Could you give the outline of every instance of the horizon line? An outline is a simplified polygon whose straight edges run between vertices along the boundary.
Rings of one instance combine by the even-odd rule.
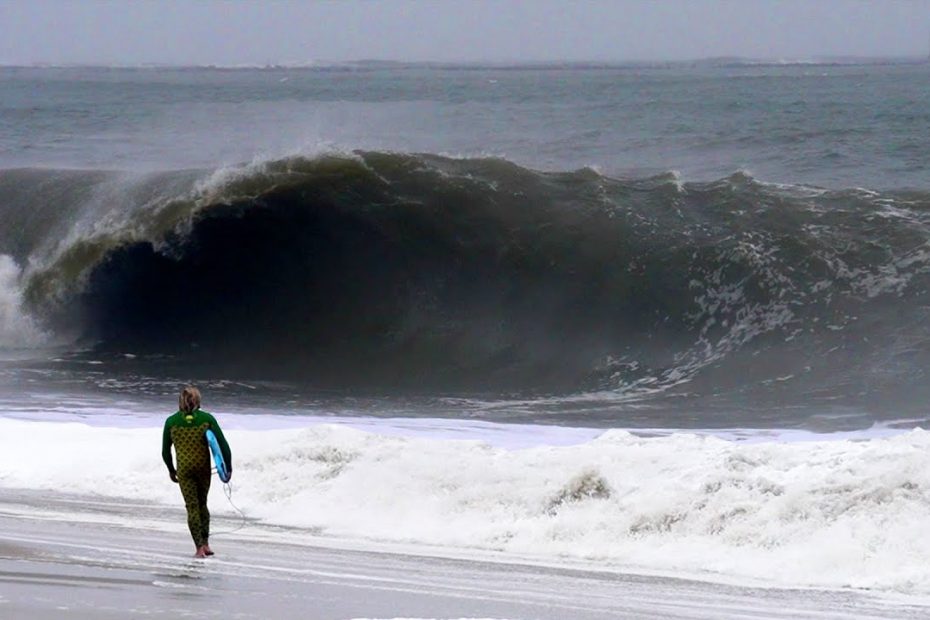
[[[252,63],[186,63],[141,61],[132,63],[22,61],[0,61],[0,68],[27,68],[31,69],[54,68],[66,69],[73,68],[146,69],[213,69],[236,70],[277,69],[309,69],[391,66],[508,68],[508,67],[653,67],[702,64],[707,65],[733,65],[756,66],[890,64],[913,64],[930,62],[930,57],[923,55],[873,56],[845,55],[832,55],[805,57],[757,57],[724,55],[684,59],[624,60],[591,59],[501,60],[409,60],[366,58],[351,60],[319,60]]]

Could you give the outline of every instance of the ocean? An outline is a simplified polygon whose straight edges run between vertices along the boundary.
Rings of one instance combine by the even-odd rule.
[[[196,384],[232,439],[239,505],[257,522],[348,538],[592,560],[640,569],[795,586],[855,587],[930,595],[929,549],[916,538],[930,509],[930,437],[927,433],[930,353],[930,63],[754,63],[724,61],[625,65],[461,65],[367,62],[308,67],[0,67],[0,487],[86,493],[177,503],[159,459],[160,427],[184,383]],[[50,444],[52,456],[21,440],[38,429]]]

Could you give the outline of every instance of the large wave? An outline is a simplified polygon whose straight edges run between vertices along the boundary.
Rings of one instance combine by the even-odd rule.
[[[915,403],[929,394],[922,387],[930,334],[924,302],[930,259],[926,194],[906,192],[835,191],[760,183],[744,172],[710,183],[684,183],[673,174],[630,180],[611,179],[589,169],[544,174],[497,159],[453,159],[430,155],[360,152],[307,158],[295,157],[214,172],[188,171],[136,177],[100,172],[18,170],[0,172],[0,208],[11,225],[0,236],[0,250],[26,266],[21,283],[25,304],[46,328],[114,351],[171,354],[249,373],[307,377],[322,385],[396,386],[423,390],[513,388],[553,391],[605,390],[634,397],[657,392],[788,405],[796,398],[840,404]]]

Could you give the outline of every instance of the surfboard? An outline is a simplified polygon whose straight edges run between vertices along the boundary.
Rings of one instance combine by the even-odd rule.
[[[225,483],[229,481],[230,477],[223,455],[215,435],[212,430],[207,429],[205,433],[206,439],[212,453],[216,467],[217,474],[221,481]]]

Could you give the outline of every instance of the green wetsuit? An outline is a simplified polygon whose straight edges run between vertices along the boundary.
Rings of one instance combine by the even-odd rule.
[[[213,430],[228,468],[232,472],[231,451],[216,419],[209,413],[199,409],[191,413],[179,411],[167,418],[164,428],[162,446],[162,457],[170,473],[176,474],[187,511],[189,529],[195,544],[199,547],[208,543],[209,535],[209,512],[207,506],[207,496],[210,489],[212,460],[205,436],[206,429]],[[171,445],[174,445],[177,461],[177,470],[173,465],[171,453]]]

